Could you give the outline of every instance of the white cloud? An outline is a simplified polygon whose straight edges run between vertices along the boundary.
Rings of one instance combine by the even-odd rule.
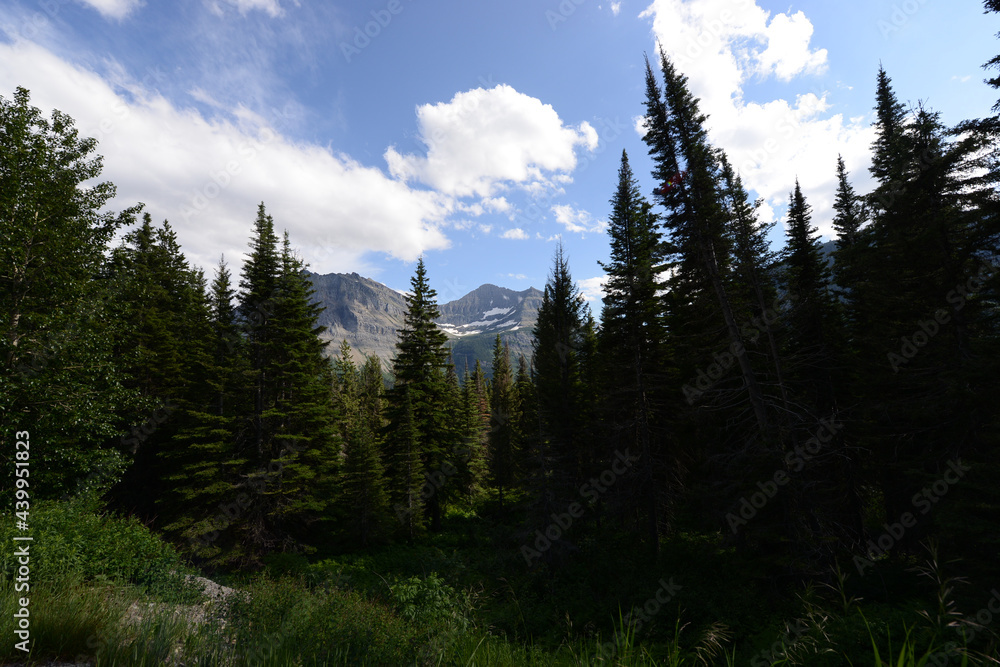
[[[263,11],[273,18],[280,16],[282,13],[282,8],[277,0],[223,0],[228,4],[234,6],[239,10],[240,14],[244,15],[254,10],[258,10]],[[221,7],[214,1],[211,5],[216,14],[222,14]]]
[[[633,124],[633,128],[640,137],[644,137],[647,131],[646,124],[645,116],[636,116],[632,118]]]
[[[765,29],[767,48],[758,55],[758,69],[765,76],[772,72],[782,81],[789,81],[800,73],[821,73],[825,68],[827,60],[827,50],[810,51],[809,46],[814,27],[801,11],[793,15],[779,14],[772,19]]]
[[[746,184],[772,206],[784,207],[797,175],[814,209],[814,220],[823,235],[830,235],[837,154],[842,154],[856,188],[863,191],[870,183],[867,172],[869,149],[875,134],[863,117],[845,119],[842,114],[830,114],[829,92],[813,87],[810,91],[801,90],[794,100],[776,99],[762,103],[746,101],[743,88],[750,82],[774,78],[790,83],[797,77],[822,73],[827,65],[828,51],[810,47],[813,25],[802,12],[772,15],[752,0],[734,3],[729,0],[654,0],[640,16],[652,19],[654,37],[680,72],[688,76],[690,89],[701,100],[700,109],[710,117],[706,123],[712,142],[725,150]],[[636,132],[642,136],[644,130],[637,121]],[[659,62],[651,62],[657,72]]]
[[[502,238],[516,240],[526,240],[528,237],[527,233],[521,228],[514,228],[506,230],[502,235]]]
[[[0,45],[0,90],[12,91],[19,84],[32,90],[32,104],[47,113],[55,107],[75,118],[81,135],[97,137],[105,168],[101,178],[115,182],[119,193],[112,207],[121,209],[141,200],[156,221],[169,218],[190,261],[210,269],[224,252],[231,265],[238,265],[245,250],[258,202],[263,200],[279,229],[287,228],[305,260],[317,271],[374,271],[365,263],[364,254],[376,250],[410,262],[428,250],[448,248],[449,242],[441,228],[454,207],[452,199],[427,190],[415,190],[381,171],[324,147],[291,142],[247,114],[232,113],[238,120],[208,120],[192,109],[179,108],[159,95],[143,92],[137,83],[128,88],[136,97],[126,99],[94,72],[68,63],[35,44],[23,40]]]
[[[472,196],[489,197],[503,184],[512,183],[530,189],[549,185],[573,170],[577,165],[576,146],[582,146],[589,150],[596,148],[598,141],[597,131],[585,121],[575,128],[565,126],[553,108],[537,99],[520,93],[510,86],[501,84],[489,90],[480,88],[456,94],[450,102],[418,106],[417,111],[419,138],[428,147],[426,156],[399,153],[394,147],[387,148],[384,155],[392,175],[405,181],[413,180],[430,186],[443,193],[457,197]]]
[[[621,8],[621,2],[611,2],[611,11],[614,16],[618,16],[620,12]]]
[[[588,232],[597,233],[602,233],[606,228],[608,224],[604,221],[594,220],[590,213],[584,210],[578,210],[569,205],[555,205],[551,209],[555,216],[557,222],[565,227],[568,231],[578,233],[584,233]]]
[[[83,4],[88,5],[100,12],[105,18],[120,20],[142,4],[142,0],[77,0]]]
[[[603,299],[604,293],[603,288],[610,276],[606,274],[601,276],[580,280],[576,282],[585,300],[589,302],[599,301]]]
[[[966,83],[972,79],[971,75],[957,76],[959,75],[953,75],[950,80],[957,81],[961,83]]]

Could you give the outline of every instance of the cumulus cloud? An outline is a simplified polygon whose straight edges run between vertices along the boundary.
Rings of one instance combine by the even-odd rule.
[[[824,70],[827,62],[827,49],[811,51],[809,45],[813,31],[813,25],[800,10],[793,15],[779,14],[774,17],[764,30],[767,48],[757,56],[758,70],[765,76],[773,72],[780,80],[789,81],[799,73],[819,73]]]
[[[142,4],[142,0],[77,0],[82,4],[92,7],[100,13],[106,18],[120,20],[124,18],[131,12]]]
[[[588,211],[575,209],[569,205],[555,205],[551,209],[555,216],[557,222],[565,227],[567,231],[577,233],[585,233],[587,232],[598,233],[604,232],[608,224],[604,221],[595,220]]]
[[[376,250],[409,262],[428,250],[446,248],[450,243],[440,228],[455,207],[452,199],[432,191],[416,190],[376,169],[325,147],[289,141],[251,113],[233,113],[234,120],[208,120],[192,109],[179,108],[166,99],[132,84],[128,98],[91,70],[67,63],[36,44],[22,40],[0,45],[0,89],[10,91],[22,84],[32,91],[32,104],[47,113],[55,107],[75,118],[82,135],[99,138],[98,152],[105,157],[102,178],[114,182],[118,188],[117,209],[141,200],[156,220],[169,218],[190,261],[207,268],[213,266],[224,252],[232,265],[238,263],[244,253],[258,202],[263,200],[279,229],[288,229],[295,244],[315,271],[375,270],[364,262],[365,253]]]
[[[520,228],[513,228],[507,230],[502,234],[502,238],[516,240],[525,240],[529,238],[528,234],[524,230]]]
[[[598,132],[586,121],[575,127],[566,126],[552,107],[502,84],[490,89],[479,88],[456,94],[450,102],[422,105],[417,108],[418,136],[427,147],[426,155],[401,154],[392,146],[384,154],[391,174],[402,180],[423,183],[447,195],[489,197],[509,182],[530,190],[560,182],[577,166],[576,147],[592,150],[598,145]]]
[[[604,294],[603,288],[607,281],[609,276],[607,274],[600,276],[576,281],[580,291],[586,301],[589,302],[599,301],[603,298]]]
[[[776,99],[761,103],[745,100],[744,87],[772,77],[785,82],[825,72],[828,51],[811,47],[813,25],[802,12],[771,14],[752,0],[734,3],[729,0],[654,0],[640,16],[651,19],[655,39],[680,72],[688,76],[690,89],[701,101],[701,111],[709,115],[707,126],[712,142],[725,149],[747,186],[763,197],[770,206],[784,206],[797,175],[814,209],[814,220],[823,235],[830,235],[837,154],[842,154],[857,188],[864,189],[868,184],[869,146],[875,135],[863,118],[844,118],[842,114],[830,114],[829,92],[810,86],[792,100]],[[645,130],[637,120],[635,129],[641,136]]]
[[[610,6],[613,15],[618,16],[620,12],[621,8],[621,2],[612,2]]]

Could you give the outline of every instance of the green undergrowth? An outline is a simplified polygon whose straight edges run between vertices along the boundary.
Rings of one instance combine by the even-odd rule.
[[[711,535],[681,534],[663,543],[656,558],[623,535],[591,528],[573,536],[576,552],[561,554],[556,566],[526,562],[519,547],[532,536],[518,533],[518,527],[465,514],[448,516],[444,530],[413,545],[393,545],[362,553],[327,553],[311,560],[296,554],[273,554],[260,572],[213,573],[213,578],[239,589],[225,604],[208,601],[181,577],[188,569],[177,552],[137,521],[95,512],[84,504],[66,501],[39,505],[32,514],[31,579],[31,654],[25,657],[8,642],[0,643],[0,662],[62,660],[99,665],[634,665],[891,665],[900,667],[995,664],[1000,615],[987,614],[992,592],[955,576],[961,565],[944,561],[933,548],[919,558],[880,561],[861,577],[849,565],[815,581],[781,585]],[[0,584],[0,634],[11,638],[20,592],[14,590],[15,566],[5,547]],[[0,537],[9,546],[12,534],[5,521]]]

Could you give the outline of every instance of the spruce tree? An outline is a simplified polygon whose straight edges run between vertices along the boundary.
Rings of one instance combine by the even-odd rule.
[[[660,62],[664,83],[662,92],[647,59],[646,66],[646,141],[655,164],[654,177],[663,184],[656,190],[659,202],[667,211],[662,217],[667,236],[671,274],[667,282],[666,313],[678,357],[695,361],[727,347],[740,370],[743,382],[739,391],[745,391],[757,428],[757,439],[773,440],[763,394],[747,355],[728,291],[729,273],[731,269],[731,241],[726,232],[727,219],[722,191],[719,152],[710,145],[698,101],[689,90],[686,79],[661,50]],[[691,364],[681,371],[692,378],[699,368]]]
[[[489,445],[489,468],[491,485],[497,490],[501,512],[505,507],[505,498],[504,493],[512,488],[516,478],[518,457],[516,428],[518,417],[516,413],[516,399],[513,374],[510,366],[509,349],[497,333],[494,345],[492,365],[492,376],[490,390],[490,416],[491,424],[488,441]]]
[[[253,404],[249,427],[251,438],[249,443],[248,460],[258,463],[266,461],[271,443],[265,442],[269,427],[265,420],[265,413],[274,401],[271,379],[268,375],[271,352],[269,320],[274,309],[280,266],[280,261],[272,216],[268,215],[263,202],[259,206],[250,244],[251,252],[243,267],[240,284],[239,311],[247,342],[253,386]]]
[[[338,424],[341,439],[344,444],[344,462],[342,476],[340,501],[344,509],[341,513],[348,526],[348,534],[354,542],[365,548],[378,539],[388,526],[389,506],[380,454],[381,407],[373,401],[381,400],[381,371],[376,379],[372,374],[371,361],[367,361],[360,373],[353,362],[350,346],[345,339],[341,345],[340,354],[335,363],[336,402],[340,417]]]
[[[604,290],[600,346],[606,366],[604,382],[608,390],[602,402],[606,412],[614,421],[614,448],[601,453],[604,461],[612,460],[615,450],[629,450],[641,459],[643,498],[638,500],[647,516],[647,536],[652,546],[658,544],[659,505],[662,492],[658,487],[654,459],[663,460],[665,435],[656,418],[659,413],[666,357],[664,348],[666,335],[658,292],[662,288],[657,273],[665,262],[664,249],[657,226],[657,217],[641,193],[628,161],[627,153],[623,150],[616,191],[612,198],[608,227],[611,244],[610,261],[601,265],[608,275]]]
[[[234,526],[236,544],[246,551],[232,556],[252,563],[271,550],[298,551],[312,547],[329,510],[338,466],[339,446],[333,426],[330,364],[323,354],[326,343],[320,340],[317,318],[322,309],[313,300],[313,290],[301,261],[293,253],[287,235],[279,251],[273,220],[261,203],[254,227],[250,256],[243,266],[239,308],[249,359],[248,383],[252,401],[244,422],[249,434],[244,449],[235,453],[235,462],[240,468],[240,490],[253,499]]]
[[[532,365],[542,433],[541,437],[545,452],[541,463],[545,470],[544,477],[550,479],[556,488],[546,489],[562,497],[567,497],[570,489],[581,479],[585,469],[582,423],[580,347],[584,324],[584,302],[570,274],[567,260],[560,242],[555,254],[553,269],[543,291],[543,299],[538,314],[534,332]]]
[[[233,458],[243,449],[236,441],[241,437],[240,420],[250,413],[251,392],[247,380],[248,365],[240,334],[234,302],[236,296],[227,264],[221,259],[207,299],[211,314],[210,331],[205,334],[209,352],[202,384],[205,390],[204,403],[190,412],[190,420],[177,432],[168,490],[161,511],[165,519],[163,530],[195,556],[208,563],[223,564],[232,546],[233,535],[225,529],[235,509],[247,504],[251,496],[240,488],[239,462]]]
[[[429,285],[422,257],[411,281],[411,292],[405,297],[408,308],[397,344],[397,354],[393,362],[394,387],[389,394],[390,405],[386,468],[393,505],[406,510],[405,535],[411,540],[423,529],[424,510],[430,515],[432,527],[439,526],[441,514],[440,495],[430,494],[425,509],[418,496],[425,482],[424,475],[438,470],[443,458],[448,426],[441,398],[445,393],[445,371],[448,355],[446,345],[447,337],[434,323],[439,314],[436,302],[436,293]]]
[[[833,208],[835,212],[833,227],[837,235],[834,257],[834,280],[848,313],[856,311],[859,294],[863,289],[860,284],[865,278],[863,272],[863,256],[867,242],[867,236],[863,228],[867,220],[867,212],[862,199],[855,192],[849,181],[845,164],[842,157],[838,155],[837,166],[838,188]],[[858,327],[857,320],[852,320],[852,331]]]
[[[789,415],[790,407],[780,345],[780,315],[784,309],[783,300],[778,297],[775,275],[777,255],[770,247],[768,235],[776,223],[759,221],[758,211],[763,200],[751,202],[741,179],[723,154],[721,160],[725,199],[729,220],[729,234],[732,240],[734,309],[741,314],[741,321],[746,323],[742,332],[745,342],[756,358],[763,358],[768,363],[755,365],[755,372],[760,375],[765,385],[776,386],[784,414]],[[776,402],[777,398],[772,395],[769,402]]]
[[[1000,0],[984,0],[984,5],[987,12],[991,12],[1000,13]],[[999,54],[983,65],[984,68],[993,69],[1000,69],[1000,55]],[[990,79],[986,79],[986,83],[992,87],[1000,89],[1000,74]],[[992,110],[1000,115],[1000,99],[994,106]],[[997,36],[1000,37],[1000,32]]]
[[[168,478],[177,473],[178,462],[184,453],[173,451],[180,446],[175,439],[180,430],[191,427],[194,414],[202,410],[210,399],[205,382],[211,376],[210,309],[203,277],[200,272],[190,269],[169,223],[155,229],[147,212],[140,227],[125,236],[121,245],[111,254],[110,269],[116,291],[113,309],[115,316],[131,324],[116,341],[117,352],[128,378],[127,383],[145,398],[147,408],[132,417],[135,427],[120,441],[133,460],[122,481],[114,491],[115,506],[150,520],[158,514],[168,516],[177,509],[162,505],[171,486]]]

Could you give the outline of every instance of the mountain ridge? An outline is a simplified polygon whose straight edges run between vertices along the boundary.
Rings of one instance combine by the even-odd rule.
[[[487,375],[491,374],[492,350],[497,333],[511,348],[512,364],[516,366],[520,354],[530,360],[534,326],[543,293],[534,287],[519,291],[487,283],[454,300],[437,306],[441,316],[435,321],[449,339],[448,343],[457,372],[461,375],[467,367],[471,372],[478,359]],[[310,272],[308,276],[315,291],[315,298],[324,308],[318,319],[318,325],[323,327],[320,337],[331,342],[327,352],[332,355],[338,354],[341,341],[348,340],[357,363],[366,355],[375,354],[385,362],[387,369],[394,355],[399,330],[403,325],[407,308],[404,295],[372,279],[353,273],[318,274]]]

